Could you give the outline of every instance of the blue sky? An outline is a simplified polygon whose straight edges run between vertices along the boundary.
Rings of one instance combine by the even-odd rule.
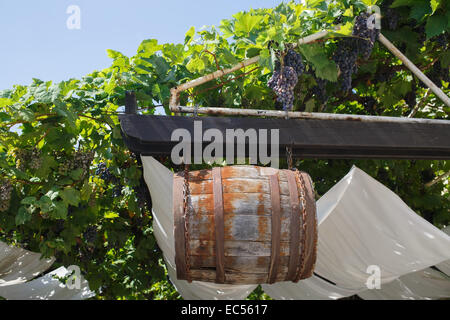
[[[0,37],[2,45],[0,49],[0,90],[10,88],[15,84],[30,84],[33,78],[57,81],[80,77],[94,70],[106,67],[111,63],[106,54],[106,48],[120,51],[127,55],[134,55],[142,39],[155,38],[162,42],[182,42],[186,31],[192,26],[199,28],[205,25],[218,25],[222,19],[231,17],[234,13],[252,8],[274,7],[282,0],[209,0],[195,0],[191,1],[171,0],[160,1],[154,0],[130,0],[124,1],[109,0],[0,0]],[[70,15],[65,12],[71,4],[80,7],[81,30],[69,30],[66,23]]]

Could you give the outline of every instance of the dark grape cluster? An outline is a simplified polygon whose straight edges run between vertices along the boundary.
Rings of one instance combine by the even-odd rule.
[[[110,184],[115,185],[112,190],[112,196],[115,198],[120,197],[122,194],[123,185],[121,184],[120,183],[120,179],[115,176],[107,166],[106,163],[102,162],[103,163],[99,163],[95,172],[96,175],[100,176],[101,179],[105,181],[106,184]]]
[[[286,66],[281,68],[281,70],[275,70],[271,78],[268,82],[269,88],[273,89],[277,96],[277,101],[283,104],[283,110],[292,110],[294,102],[294,89],[298,81],[298,75],[296,71],[293,67]]]
[[[305,67],[303,63],[302,56],[294,50],[290,49],[289,49],[286,54],[284,58],[284,66],[287,67],[292,67],[297,73],[298,77],[300,77],[303,73],[305,71]]]
[[[436,174],[431,168],[423,170],[421,173],[420,172],[423,183],[428,183],[432,181],[436,178]]]
[[[352,89],[352,75],[357,72],[357,59],[359,55],[362,55],[364,59],[368,59],[372,52],[375,42],[379,35],[379,30],[375,28],[369,30],[367,21],[370,16],[370,13],[362,12],[356,19],[352,34],[353,38],[344,38],[339,40],[335,51],[333,55],[333,59],[339,68],[340,72],[340,78],[342,82],[341,86],[343,91],[347,92]]]
[[[8,180],[3,180],[5,181],[0,181],[0,212],[4,212],[8,210],[10,205],[11,197],[13,188],[11,184]]]
[[[426,41],[426,35],[425,26],[422,24],[418,26],[415,26],[413,30],[417,33],[417,41],[420,43],[422,43]]]
[[[357,16],[352,34],[358,38],[355,38],[357,45],[358,53],[363,56],[364,59],[368,59],[372,52],[375,43],[380,33],[379,29],[375,28],[369,29],[368,24],[368,18],[372,15],[366,12],[364,12]]]
[[[147,185],[143,179],[141,179],[139,186],[133,187],[133,189],[137,198],[138,202],[138,206],[143,210],[147,207],[151,207],[151,200]]]
[[[118,185],[114,187],[112,192],[114,193],[112,194],[114,198],[120,197],[122,195],[122,191],[123,187],[122,185]]]
[[[361,101],[360,101],[365,110],[370,114],[374,114],[376,110],[376,100],[371,96],[364,96],[366,97],[362,97]]]
[[[99,177],[107,183],[109,183],[113,182],[114,179],[115,181],[115,177],[111,172],[107,166],[106,163],[102,162],[103,163],[99,163],[95,172],[96,175],[101,176]]]
[[[94,257],[94,251],[92,246],[91,249],[85,249],[81,247],[80,247],[78,251],[79,251],[79,258],[81,262],[87,264],[91,262]]]
[[[445,49],[446,48],[448,44],[448,40],[447,33],[443,33],[438,36],[437,36],[433,39],[435,43],[443,49]]]
[[[97,239],[97,235],[98,231],[96,226],[89,226],[85,231],[83,234],[83,237],[87,243],[94,244]]]
[[[340,15],[334,19],[333,24],[337,25],[343,23],[343,17],[344,16]]]
[[[315,78],[317,85],[312,88],[312,92],[321,103],[324,103],[328,101],[328,96],[326,92],[326,86],[328,82],[327,80],[319,78]]]
[[[52,229],[55,234],[59,234],[64,230],[65,226],[65,221],[66,220],[60,219],[56,221]]]
[[[16,158],[16,168],[22,171],[24,171],[28,168],[33,170],[37,170],[38,169],[42,166],[42,162],[41,151],[35,148],[31,150],[17,149],[15,150],[14,154]]]
[[[386,72],[382,71],[375,74],[374,78],[375,82],[388,82],[393,78],[394,74],[393,72]]]
[[[88,172],[90,168],[92,162],[94,158],[95,153],[91,151],[89,152],[78,151],[77,150],[71,159],[68,159],[61,164],[59,168],[59,174],[63,175],[67,175],[70,172],[77,169],[82,169],[84,173],[85,172]]]
[[[409,109],[413,109],[416,105],[417,101],[416,102],[417,97],[416,90],[416,86],[414,82],[413,81],[412,90],[409,92],[408,92],[404,98],[405,101],[409,108]]]
[[[436,61],[438,62],[435,62],[431,70],[427,75],[430,79],[432,81],[439,87],[442,88],[442,81],[449,82],[450,82],[449,68],[442,68],[440,61]]]
[[[92,162],[94,158],[95,154],[94,152],[85,152],[80,151],[76,152],[74,157],[73,162],[74,163],[76,168],[82,168],[85,172],[89,171]]]
[[[356,63],[358,55],[358,51],[357,46],[353,38],[344,38],[339,41],[336,49],[333,55],[333,59],[336,63],[340,71],[341,87],[344,92],[348,92],[352,87],[352,75],[357,71],[357,67]]]
[[[383,18],[382,22],[384,27],[390,30],[394,30],[397,29],[399,22],[400,16],[397,12],[397,11],[391,8],[387,8],[383,10]]]

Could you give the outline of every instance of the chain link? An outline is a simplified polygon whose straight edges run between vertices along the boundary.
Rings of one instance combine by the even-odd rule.
[[[183,192],[184,196],[183,201],[184,219],[185,223],[185,242],[186,246],[185,250],[186,252],[186,268],[187,280],[189,283],[192,282],[190,271],[190,247],[189,226],[190,210],[189,201],[190,197],[189,178],[189,165],[185,164],[184,171],[184,183]]]
[[[289,171],[290,170],[292,170],[294,166],[293,165],[293,155],[292,148],[293,147],[290,146],[286,147],[286,154],[288,166]]]
[[[295,280],[297,282],[299,281],[304,269],[305,262],[305,258],[306,250],[305,252],[306,240],[306,232],[307,228],[306,213],[306,205],[305,182],[303,178],[303,176],[300,171],[296,170],[296,172],[300,182],[300,199],[302,207],[302,238],[301,249],[302,247],[301,256],[301,260],[300,264],[299,271]]]

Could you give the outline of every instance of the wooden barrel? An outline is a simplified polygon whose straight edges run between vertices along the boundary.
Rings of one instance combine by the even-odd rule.
[[[186,180],[183,173],[175,174],[173,193],[175,226],[174,226],[177,278],[189,281],[200,281],[231,284],[257,284],[287,281],[297,282],[312,276],[316,259],[317,235],[317,219],[313,185],[310,176],[304,172],[251,166],[232,166],[192,172],[190,171]]]

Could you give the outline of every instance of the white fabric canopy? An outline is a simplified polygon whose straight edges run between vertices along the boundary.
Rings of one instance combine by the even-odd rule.
[[[437,270],[430,268],[403,276],[385,285],[379,290],[369,290],[359,293],[359,296],[364,299],[371,300],[382,300],[380,299],[396,300],[406,299],[413,300],[432,300],[450,297],[450,260],[437,265],[436,266]],[[446,234],[450,234],[450,228],[448,227],[443,230]]]
[[[61,267],[43,276],[28,282],[4,287],[0,287],[0,296],[1,296],[9,300],[78,300],[87,299],[95,296],[95,293],[89,290],[88,282],[85,279],[81,278],[81,284],[80,289],[68,289],[68,287],[54,276],[62,278],[68,275],[69,271],[65,268]]]
[[[257,287],[254,285],[244,285],[240,286],[232,285],[220,285],[212,283],[200,282],[195,281],[190,284],[186,281],[176,279],[175,258],[175,247],[173,231],[174,219],[173,221],[172,199],[173,173],[160,163],[151,157],[142,157],[142,161],[144,168],[144,177],[149,189],[152,199],[153,209],[153,227],[155,236],[159,246],[163,252],[170,279],[182,297],[187,300],[216,299],[214,300],[236,299],[244,299]]]
[[[10,246],[0,241],[0,287],[13,285],[23,283],[34,278],[48,269],[54,263],[54,258],[48,259],[41,259],[41,254],[28,251],[21,248]]]
[[[368,267],[372,265],[379,266],[381,271],[381,285],[382,289],[389,283],[403,276],[422,270],[450,259],[450,237],[419,216],[406,205],[398,196],[358,168],[354,167],[346,176],[318,201],[319,234],[318,257],[315,273],[334,283],[334,285],[320,279],[316,276],[296,284],[290,283],[280,283],[272,285],[262,285],[265,292],[275,299],[334,299],[359,293],[367,290],[366,282],[370,274],[366,273]],[[427,269],[426,273],[416,273],[428,279],[432,272]],[[443,287],[447,286],[447,297],[449,281],[442,281]],[[410,283],[412,278],[408,275],[403,281]],[[436,285],[437,291],[441,285]]]
[[[357,294],[362,298],[368,300],[402,300],[406,299],[411,300],[432,300],[450,297],[450,278],[443,273],[430,268],[425,269],[425,270],[405,275],[389,283],[382,286],[380,290],[367,290]]]
[[[90,298],[96,294],[90,291],[86,280],[81,279],[81,288],[70,290],[53,276],[64,277],[69,271],[62,267],[41,277],[34,279],[51,267],[55,260],[55,258],[41,259],[41,253],[36,253],[0,242],[0,296],[9,300],[78,300]]]
[[[355,166],[346,176],[317,202],[319,225],[318,258],[316,269],[316,276],[298,283],[279,283],[272,285],[263,285],[264,291],[274,299],[336,299],[367,291],[368,267],[374,265],[380,267],[382,288],[403,276],[402,281],[411,286],[409,273],[420,274],[423,279],[438,276],[426,268],[437,264],[448,269],[447,260],[450,260],[450,237],[419,216],[406,205],[398,196]],[[177,280],[175,275],[172,203],[172,185],[173,173],[151,157],[142,157],[145,178],[153,200],[154,230],[157,241],[163,251],[171,280],[184,299],[243,299],[256,287],[252,285],[240,286],[222,285],[200,282],[189,283]],[[434,297],[440,297],[447,294],[448,281],[439,280]]]

